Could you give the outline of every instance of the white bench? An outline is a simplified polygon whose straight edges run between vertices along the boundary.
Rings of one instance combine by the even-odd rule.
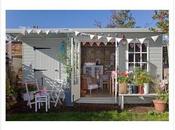
[[[124,98],[127,97],[153,97],[158,95],[154,93],[149,93],[151,94],[119,94],[119,104],[122,110],[124,109],[124,105],[125,103],[124,104],[125,100]]]

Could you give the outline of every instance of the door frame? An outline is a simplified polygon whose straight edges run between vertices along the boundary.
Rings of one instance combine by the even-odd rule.
[[[72,70],[71,75],[71,102],[74,102],[80,98],[81,78],[81,43],[77,38],[73,37],[71,39],[71,65]]]

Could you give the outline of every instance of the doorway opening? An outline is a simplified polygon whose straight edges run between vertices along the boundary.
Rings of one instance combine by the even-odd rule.
[[[81,44],[81,89],[80,93],[81,97],[106,97],[113,96],[114,94],[114,90],[112,86],[111,79],[111,75],[112,71],[115,71],[115,42],[109,42],[106,44],[102,43],[104,42],[98,43],[93,43],[86,42],[85,44]]]

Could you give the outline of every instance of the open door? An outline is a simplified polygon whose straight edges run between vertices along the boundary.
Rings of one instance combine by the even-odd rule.
[[[71,101],[73,102],[79,99],[80,97],[80,69],[81,71],[80,66],[80,58],[81,54],[79,53],[81,53],[80,48],[80,43],[76,38],[72,38],[71,41],[71,64],[72,68],[71,79]]]

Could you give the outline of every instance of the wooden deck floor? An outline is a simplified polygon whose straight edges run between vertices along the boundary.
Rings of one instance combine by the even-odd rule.
[[[86,103],[97,104],[117,104],[117,102],[116,102],[114,97],[81,97],[80,99],[75,102],[78,103],[85,103],[88,104]]]
[[[77,103],[82,103],[82,104],[84,103],[89,104],[87,103],[94,104],[118,104],[117,99],[116,101],[114,97],[82,97],[75,102]],[[140,96],[136,97],[126,96],[124,100],[125,104],[151,104],[154,97],[155,96],[145,97]]]

